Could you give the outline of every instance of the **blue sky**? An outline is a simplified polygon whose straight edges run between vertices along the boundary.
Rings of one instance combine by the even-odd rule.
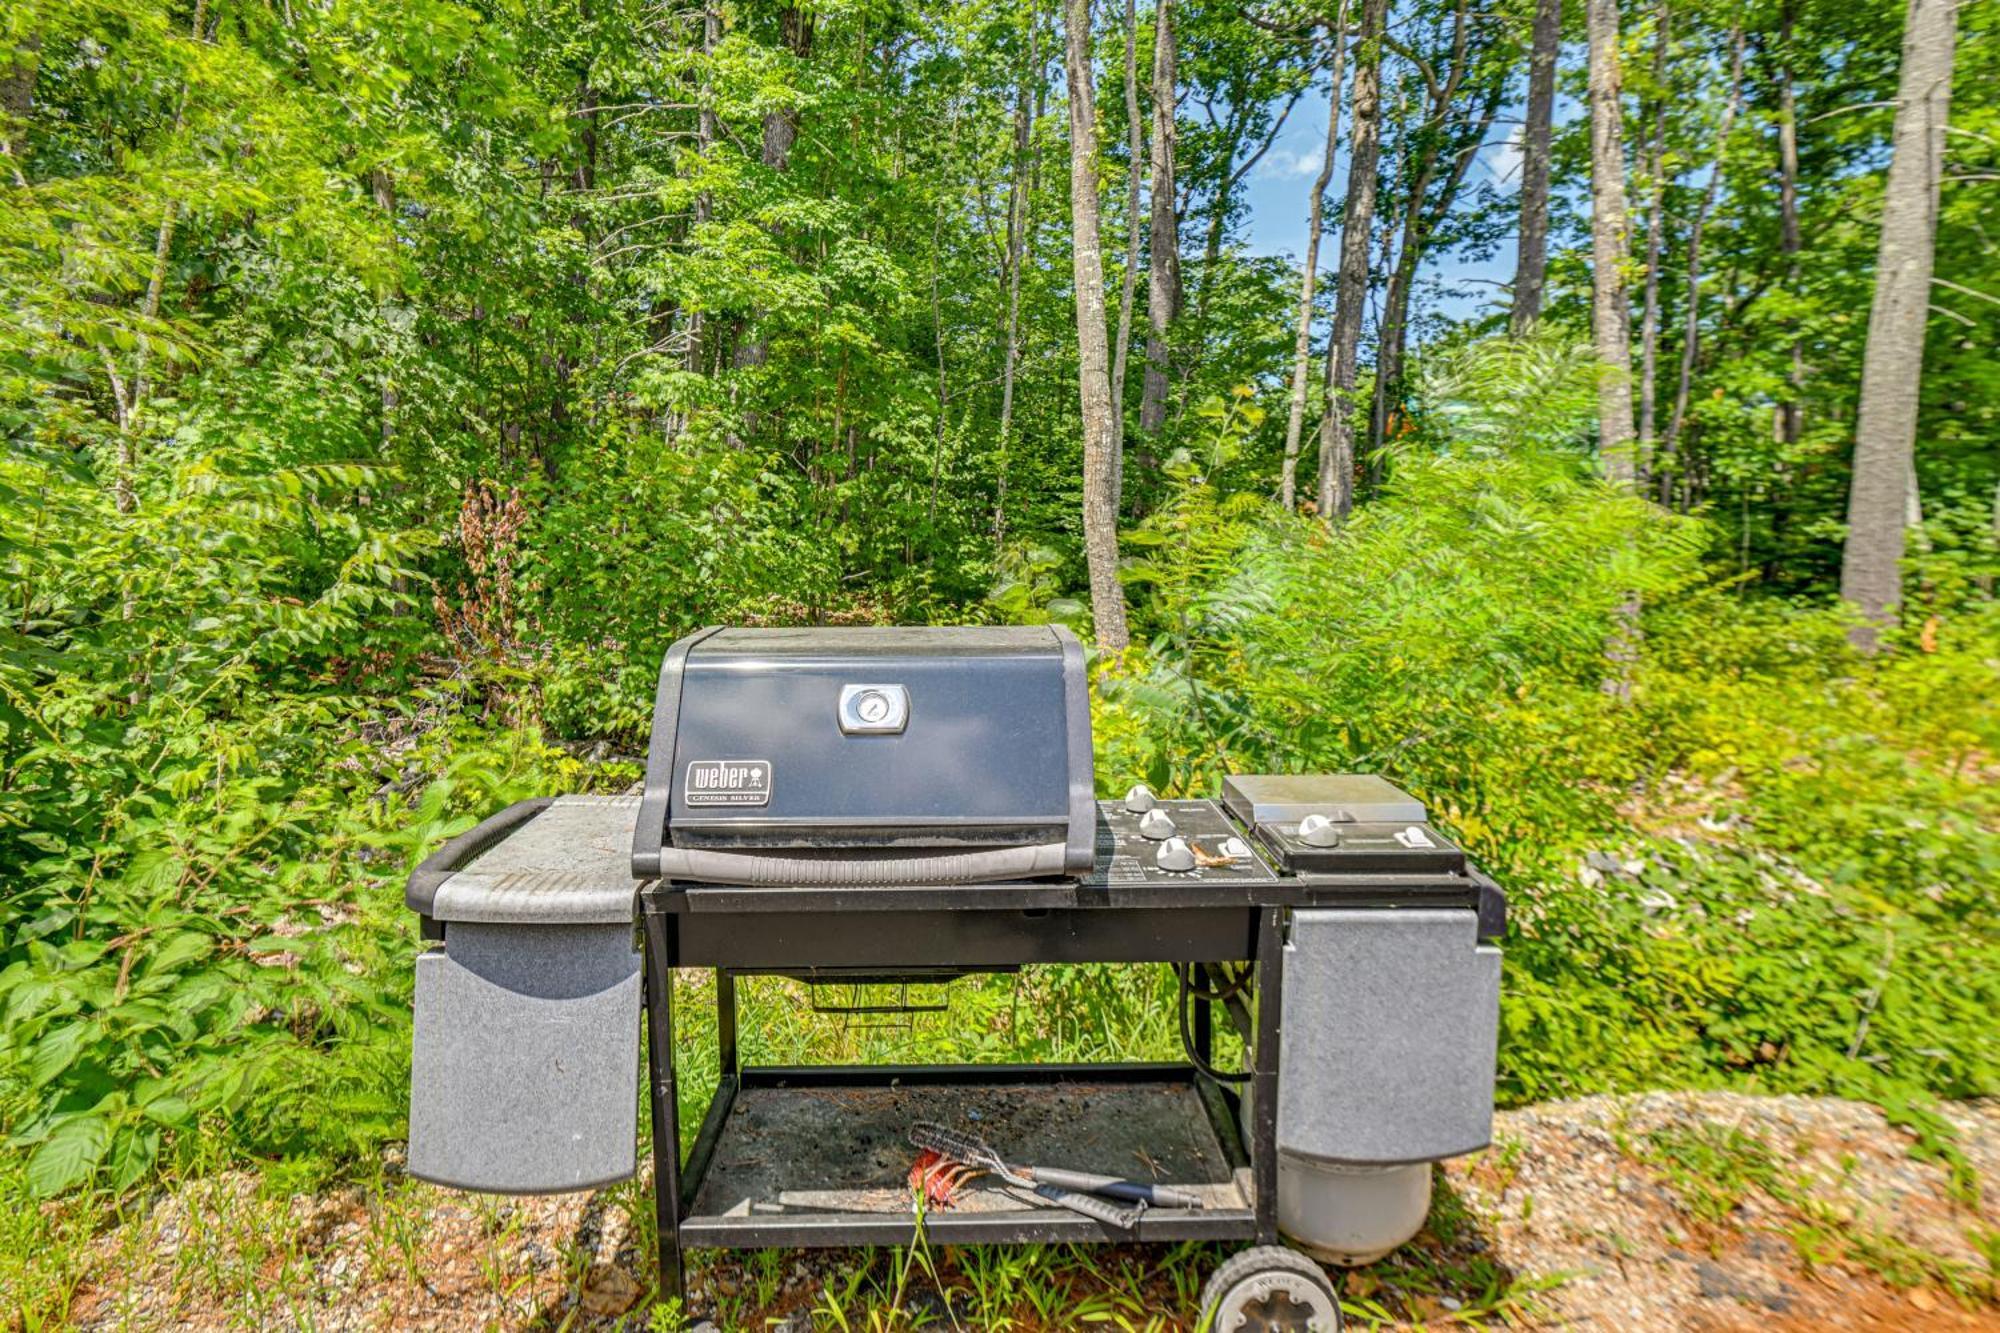
[[[1309,190],[1321,166],[1326,128],[1327,104],[1324,76],[1294,109],[1270,150],[1252,171],[1245,184],[1249,216],[1238,235],[1252,254],[1286,256],[1300,262],[1305,250]],[[1505,294],[1491,283],[1512,281],[1515,253],[1510,238],[1485,262],[1467,262],[1455,258],[1425,263],[1422,280],[1441,281],[1456,290],[1417,294],[1423,307],[1458,318],[1471,316],[1504,304]],[[1504,194],[1518,189],[1519,159],[1515,124],[1498,125],[1468,177],[1467,185],[1492,180]],[[1320,251],[1321,282],[1325,282],[1337,263],[1338,233],[1329,227]],[[1342,126],[1342,155],[1328,199],[1335,204],[1344,196],[1346,127]]]

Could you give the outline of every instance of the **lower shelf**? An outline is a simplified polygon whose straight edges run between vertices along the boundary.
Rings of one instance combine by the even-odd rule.
[[[975,1132],[1011,1162],[1084,1170],[1191,1189],[1208,1204],[1201,1209],[1149,1208],[1129,1232],[1058,1208],[1024,1208],[985,1176],[960,1190],[953,1208],[928,1210],[922,1222],[929,1242],[943,1244],[1240,1239],[1256,1233],[1248,1166],[1228,1103],[1184,1065],[1091,1065],[751,1068],[723,1082],[690,1158],[685,1181],[681,1244],[738,1248],[902,1244],[917,1231],[905,1180],[915,1154],[906,1137],[911,1124],[925,1119]]]

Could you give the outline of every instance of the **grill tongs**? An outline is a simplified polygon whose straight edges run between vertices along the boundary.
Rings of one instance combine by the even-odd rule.
[[[912,1145],[954,1161],[985,1170],[1003,1180],[1017,1197],[1026,1195],[1094,1219],[1120,1230],[1131,1230],[1149,1204],[1177,1207],[1200,1207],[1199,1196],[1165,1187],[1123,1181],[1113,1177],[1056,1168],[1009,1165],[987,1142],[977,1136],[932,1122],[917,1122],[908,1134]],[[1131,1200],[1122,1207],[1098,1196],[1106,1194]]]

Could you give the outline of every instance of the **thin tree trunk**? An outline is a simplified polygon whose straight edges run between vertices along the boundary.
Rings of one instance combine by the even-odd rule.
[[[1653,115],[1646,147],[1644,170],[1648,189],[1646,249],[1640,343],[1638,430],[1638,455],[1651,466],[1657,431],[1657,364],[1661,297],[1660,264],[1665,232],[1664,205],[1666,189],[1664,158],[1668,99],[1665,93],[1670,41],[1670,11],[1666,0],[1659,0],[1655,8],[1655,49],[1653,73]]]
[[[1591,117],[1593,302],[1593,334],[1596,353],[1602,365],[1598,389],[1600,450],[1607,477],[1615,484],[1629,489],[1636,482],[1629,318],[1624,270],[1629,251],[1622,137],[1622,83],[1619,59],[1619,0],[1586,0],[1586,21],[1589,43],[1588,96]],[[1618,610],[1605,647],[1609,670],[1603,687],[1616,697],[1628,699],[1639,647],[1638,598],[1629,595]]]
[[[1461,136],[1449,173],[1434,192],[1431,186],[1441,149],[1427,154],[1403,215],[1402,242],[1392,266],[1389,284],[1379,325],[1377,367],[1370,421],[1370,440],[1378,449],[1386,438],[1391,402],[1400,402],[1407,347],[1410,308],[1416,277],[1432,234],[1448,215],[1499,108],[1504,88],[1496,83],[1482,106],[1466,114],[1468,128]],[[1448,108],[1456,97],[1456,79],[1440,105]]]
[[[1798,210],[1799,162],[1792,45],[1794,18],[1794,0],[1783,0],[1780,7],[1779,38],[1778,135],[1780,167],[1779,185],[1780,245],[1788,293],[1796,295],[1800,274],[1801,237]],[[1787,393],[1778,410],[1778,440],[1783,445],[1796,445],[1802,437],[1803,415],[1804,351],[1802,340],[1795,335],[1791,343]],[[1786,450],[1784,459],[1789,463],[1790,451]]]
[[[112,356],[105,354],[117,407],[119,437],[113,488],[114,507],[123,515],[136,512],[139,417],[146,394],[151,332],[144,327],[158,319],[178,218],[178,200],[168,200],[156,233],[155,249],[147,286],[141,301],[141,333],[129,376],[119,377]],[[190,27],[191,40],[202,42],[208,0],[196,0]],[[172,124],[175,134],[183,128],[189,88],[183,83]],[[128,598],[123,612],[129,620],[133,608]]]
[[[1521,212],[1510,327],[1513,337],[1523,336],[1541,316],[1546,275],[1550,166],[1555,79],[1561,40],[1561,0],[1537,0],[1533,26],[1526,114],[1522,140]]]
[[[714,6],[716,0],[705,0],[701,12],[703,64],[702,87],[699,95],[701,107],[697,117],[697,145],[699,157],[706,163],[719,132],[718,119],[714,110],[713,53],[720,40],[720,17]],[[685,356],[685,369],[699,374],[705,369],[706,353],[704,342],[706,320],[703,310],[693,309],[688,312],[688,335]],[[713,199],[710,191],[702,190],[694,201],[693,222],[697,229],[712,221]]]
[[[1031,107],[1040,78],[1039,27],[1036,16],[1030,13],[1027,54],[1018,90],[1014,120],[1014,158],[1008,222],[1007,265],[1007,306],[996,478],[996,496],[993,525],[996,551],[1005,546],[1006,510],[1009,452],[1020,347],[1020,301],[1022,270],[1025,262],[1031,208],[1030,169],[1033,122]]]
[[[1898,96],[1884,196],[1875,288],[1863,365],[1840,595],[1858,608],[1863,618],[1850,632],[1851,642],[1864,653],[1876,650],[1881,626],[1892,622],[1900,597],[1909,483],[1912,471],[1942,165],[1956,36],[1956,0],[1909,0]]]
[[[1308,227],[1293,358],[1290,398],[1281,475],[1281,504],[1288,513],[1296,504],[1296,475],[1308,395],[1310,368],[1310,345],[1319,252],[1323,229],[1324,195],[1329,188],[1337,163],[1346,41],[1347,3],[1343,0],[1331,34],[1334,46],[1329,84],[1329,116],[1322,165],[1312,187],[1309,202]]]
[[[1223,173],[1207,212],[1207,223],[1202,263],[1198,273],[1195,319],[1197,329],[1205,329],[1213,278],[1218,267],[1229,214],[1236,189],[1268,152],[1302,95],[1301,89],[1292,93],[1253,152],[1239,162],[1237,156],[1243,146],[1243,129],[1247,116],[1230,115],[1222,159]]]
[[[1073,262],[1079,361],[1079,386],[1083,444],[1083,527],[1096,641],[1100,649],[1122,654],[1130,641],[1118,572],[1117,507],[1112,503],[1113,459],[1116,444],[1111,401],[1103,282],[1098,191],[1098,160],[1091,55],[1090,0],[1065,0],[1067,81],[1070,104],[1070,143]]]
[[[1589,45],[1589,99],[1591,118],[1592,189],[1593,333],[1596,354],[1607,370],[1600,378],[1599,399],[1600,448],[1607,475],[1615,482],[1629,484],[1635,480],[1634,437],[1629,318],[1624,271],[1629,251],[1622,125],[1618,0],[1585,0]]]
[[[765,113],[762,123],[760,160],[767,169],[781,174],[789,171],[791,153],[797,141],[800,124],[798,107],[787,104]],[[780,34],[785,48],[798,61],[803,62],[811,57],[814,33],[814,16],[795,5],[787,5],[779,12]],[[766,365],[769,355],[769,334],[764,325],[766,311],[756,310],[750,315],[751,336],[737,345],[733,361],[737,369],[752,369]],[[744,437],[755,437],[760,425],[760,414],[753,408],[744,411]]]
[[[1321,515],[1328,523],[1342,523],[1352,510],[1354,459],[1352,417],[1357,353],[1368,284],[1370,228],[1374,214],[1380,125],[1380,78],[1387,0],[1363,0],[1351,116],[1348,185],[1342,221],[1341,253],[1326,375],[1326,409],[1320,425],[1317,505]]]
[[[1707,221],[1719,192],[1726,150],[1740,101],[1744,33],[1740,26],[1732,31],[1730,89],[1720,121],[1703,195],[1689,232],[1684,315],[1675,400],[1655,468],[1660,504],[1672,503],[1677,450],[1690,401],[1692,376],[1698,351],[1702,244]]]
[[[1179,315],[1182,296],[1176,204],[1177,80],[1172,0],[1159,0],[1156,12],[1155,48],[1151,84],[1152,119],[1148,296],[1149,331],[1140,418],[1140,432],[1149,437],[1156,436],[1165,424],[1168,393],[1171,326]]]
[[[1125,390],[1130,348],[1136,283],[1143,240],[1140,209],[1142,164],[1144,151],[1137,73],[1137,25],[1136,0],[1125,0],[1124,92],[1127,127],[1127,240],[1111,384],[1111,396],[1117,429],[1112,494],[1114,508],[1122,504]]]
[[[6,123],[0,126],[0,152],[7,156],[12,177],[17,185],[26,186],[27,141],[25,124],[32,110],[38,78],[41,35],[31,32],[11,54],[10,62],[0,76],[0,116],[4,116]]]
[[[1497,109],[1505,87],[1496,83],[1477,112],[1467,114],[1455,104],[1468,71],[1472,22],[1469,0],[1459,0],[1455,8],[1450,61],[1442,84],[1426,75],[1429,97],[1419,130],[1420,154],[1402,212],[1402,240],[1390,272],[1377,341],[1376,371],[1371,404],[1369,439],[1378,459],[1386,438],[1391,399],[1399,398],[1406,353],[1408,313],[1415,282],[1431,231],[1446,215]],[[1431,194],[1439,163],[1449,143],[1456,150],[1449,175],[1434,198]],[[1445,139],[1443,128],[1456,114],[1471,128]]]

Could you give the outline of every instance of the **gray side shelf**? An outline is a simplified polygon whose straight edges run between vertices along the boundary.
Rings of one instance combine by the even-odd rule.
[[[410,875],[405,902],[422,916],[441,922],[531,925],[629,924],[635,920],[636,884],[631,873],[631,847],[640,798],[635,796],[568,795],[520,803],[499,813],[439,849]]]

